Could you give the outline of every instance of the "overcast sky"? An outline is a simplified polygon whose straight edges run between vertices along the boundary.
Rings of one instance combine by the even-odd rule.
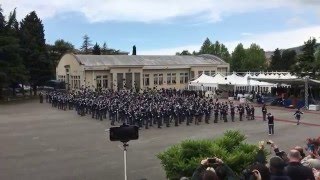
[[[137,54],[172,55],[176,52],[186,49],[191,51],[199,49],[203,41],[208,37],[213,41],[223,42],[231,52],[240,41],[247,47],[252,43],[257,43],[267,51],[277,48],[287,48],[301,45],[310,37],[316,37],[320,42],[320,0],[89,0],[53,0],[49,1],[41,0],[0,0],[1,5],[6,15],[16,7],[19,20],[31,11],[35,10],[44,23],[46,39],[47,43],[53,43],[58,39],[63,39],[72,43],[78,48],[81,46],[83,34],[88,34],[93,43],[97,42],[101,44],[105,41],[109,47],[131,52],[132,46],[137,45]]]

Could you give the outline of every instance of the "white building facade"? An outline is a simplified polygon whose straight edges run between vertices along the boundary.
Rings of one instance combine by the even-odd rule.
[[[213,75],[217,73],[226,74],[229,70],[229,64],[217,57],[212,55],[186,56],[152,56],[136,55],[132,56],[124,55],[79,55],[68,53],[61,58],[56,69],[56,76],[57,80],[64,81],[69,90],[77,89],[84,87],[95,89],[97,88],[118,90],[136,88],[142,89],[154,88],[158,89],[165,88],[185,89],[190,81],[198,77],[202,74]]]

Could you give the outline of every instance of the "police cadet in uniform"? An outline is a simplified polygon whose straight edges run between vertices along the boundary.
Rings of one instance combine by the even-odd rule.
[[[218,107],[220,111],[220,120],[223,120],[223,116],[224,112],[223,113],[224,109],[223,108],[224,104],[222,103],[217,105],[219,106]]]
[[[161,109],[158,109],[155,114],[155,116],[157,120],[158,129],[159,128],[161,128],[162,124],[162,114],[160,110]]]
[[[240,104],[238,108],[239,116],[239,121],[242,121],[244,112],[244,108],[243,105]]]
[[[178,117],[179,119],[179,115],[177,107],[176,106],[173,110],[173,112],[171,111],[172,112],[175,124],[175,126],[179,126],[178,121],[179,121]]]
[[[215,105],[214,114],[214,123],[218,123],[218,119],[219,113],[218,105]]]
[[[199,125],[199,122],[200,110],[198,107],[195,111],[195,125]]]
[[[234,122],[235,110],[235,108],[233,104],[231,104],[230,107],[230,109],[231,121]]]
[[[209,124],[210,114],[211,116],[211,111],[210,107],[207,107],[205,110],[205,123]]]
[[[251,110],[249,105],[247,104],[245,105],[246,115],[246,119],[249,120],[250,120],[250,114],[251,114],[250,110]]]
[[[263,121],[267,121],[266,120],[267,109],[265,104],[263,104],[262,109]]]
[[[302,112],[301,112],[299,108],[298,108],[296,112],[295,111],[294,115],[297,121],[297,125],[301,124],[300,123],[301,115],[304,113]]]
[[[39,93],[40,103],[43,103],[43,93],[41,92]]]
[[[187,111],[187,120],[186,125],[189,126],[190,124],[191,122],[192,124],[193,114],[192,107],[190,107]]]
[[[196,92],[191,91],[169,90],[160,90],[157,92],[146,91],[142,94],[133,92],[119,91],[102,90],[98,92],[94,92],[89,89],[83,89],[78,92],[69,93],[53,91],[47,94],[49,103],[50,101],[53,107],[64,110],[72,110],[74,108],[77,113],[82,116],[88,115],[95,119],[102,121],[108,116],[112,126],[116,125],[116,122],[121,123],[126,123],[132,125],[138,125],[141,129],[143,125],[146,129],[150,129],[153,124],[157,124],[160,129],[164,122],[168,128],[173,125],[178,126],[186,120],[186,125],[189,126],[193,123],[193,117],[195,120],[195,124],[199,126],[203,116],[206,124],[209,124],[212,110],[214,114],[214,123],[218,123],[219,115],[222,121],[227,122],[227,114],[230,113],[232,122],[234,122],[235,110],[237,107],[241,122],[245,111],[243,104],[236,107],[230,102],[216,102],[214,103],[212,99],[201,98],[201,96],[195,96]],[[249,105],[250,119],[254,119],[254,111]]]
[[[254,120],[255,118],[255,109],[253,105],[251,105],[250,113],[251,117],[251,120]]]
[[[228,122],[227,117],[228,107],[226,103],[222,108],[223,109],[222,113],[223,112],[222,116],[223,114],[223,118],[224,122]]]
[[[165,124],[166,122],[166,127],[170,127],[170,110],[168,109],[164,109],[164,114],[163,112],[164,119]]]

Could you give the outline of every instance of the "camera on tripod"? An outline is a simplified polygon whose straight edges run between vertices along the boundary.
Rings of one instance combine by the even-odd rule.
[[[111,127],[109,133],[110,131],[110,141],[116,141],[127,142],[131,140],[137,140],[139,137],[139,128],[136,126],[132,126],[124,124],[118,127]]]
[[[128,141],[133,140],[137,140],[139,137],[139,127],[135,126],[128,125],[124,123],[124,124],[118,127],[112,127],[109,129],[109,133],[110,141],[119,141],[123,143],[123,148],[124,166],[124,179],[127,180],[127,153],[126,155],[128,145]]]

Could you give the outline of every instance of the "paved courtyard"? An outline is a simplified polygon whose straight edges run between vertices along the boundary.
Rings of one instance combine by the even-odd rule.
[[[32,100],[23,103],[4,105],[0,105],[0,179],[5,180],[44,180],[68,180],[72,179],[105,180],[118,180],[123,179],[123,154],[120,142],[110,142],[104,130],[109,128],[109,121],[100,121],[94,120],[87,116],[81,118],[73,111],[62,111],[51,107],[48,103],[41,104],[37,101]],[[153,128],[141,131],[139,140],[129,142],[128,155],[128,175],[130,180],[146,179],[151,180],[165,180],[165,173],[162,168],[160,162],[155,155],[172,145],[186,139],[213,138],[221,135],[226,129],[238,129],[246,134],[249,142],[253,143],[271,138],[282,148],[286,150],[295,145],[303,145],[306,138],[310,136],[314,137],[320,135],[320,112],[306,112],[302,117],[303,125],[295,126],[292,110],[281,108],[268,107],[268,111],[274,113],[276,120],[275,135],[270,137],[266,132],[267,125],[262,121],[260,109],[256,108],[257,121],[232,122],[195,126],[182,126],[159,129]]]

